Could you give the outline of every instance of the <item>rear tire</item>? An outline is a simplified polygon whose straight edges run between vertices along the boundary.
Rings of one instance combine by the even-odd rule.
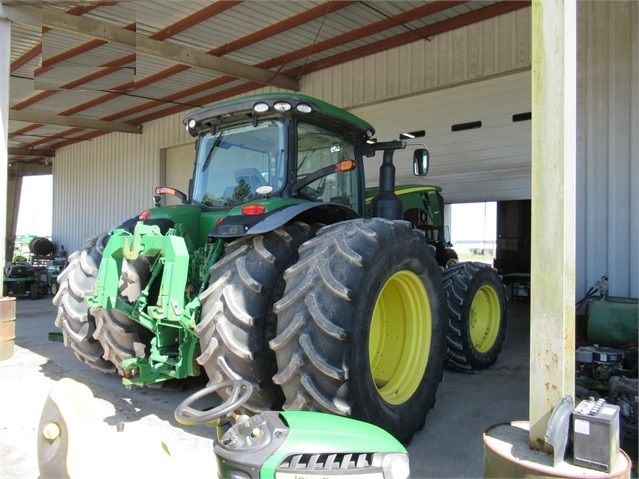
[[[447,338],[448,348],[448,363],[459,370],[473,371],[487,368],[494,364],[502,348],[507,326],[508,309],[504,285],[493,268],[482,263],[472,262],[462,262],[443,271],[443,280],[447,298],[449,326]]]
[[[82,248],[71,255],[67,267],[59,274],[58,281],[60,287],[53,300],[58,309],[55,325],[62,330],[64,345],[72,349],[77,358],[92,367],[107,373],[116,373],[116,368],[112,363],[103,358],[104,351],[101,345],[94,337],[95,329],[95,320],[88,312],[88,306],[83,299],[93,293],[99,266],[108,235],[102,234],[86,241]]]
[[[253,383],[254,389],[251,398],[244,406],[248,411],[257,412],[270,409],[279,409],[283,401],[281,390],[272,383],[272,377],[277,370],[274,354],[268,347],[268,341],[275,336],[276,318],[272,310],[274,302],[282,296],[284,288],[283,273],[297,258],[297,248],[314,233],[309,226],[302,223],[287,224],[265,235],[240,238],[226,246],[225,256],[212,267],[209,286],[200,296],[202,307],[201,320],[195,329],[200,341],[201,354],[196,361],[205,368],[211,386],[230,379],[243,379]],[[217,392],[223,397],[227,392],[223,389]]]
[[[416,431],[423,426],[427,414],[435,402],[435,394],[443,373],[446,326],[440,268],[435,261],[434,250],[426,244],[422,234],[403,221],[392,221],[376,218],[371,220],[357,219],[328,226],[320,230],[317,236],[300,247],[300,259],[285,272],[286,290],[281,300],[276,303],[275,311],[278,316],[277,336],[269,343],[276,354],[279,373],[272,380],[281,386],[286,398],[284,409],[310,409],[354,417],[380,426],[403,442],[408,442]]]

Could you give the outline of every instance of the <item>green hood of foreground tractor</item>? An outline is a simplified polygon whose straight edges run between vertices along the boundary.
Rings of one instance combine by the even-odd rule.
[[[286,447],[281,448],[265,461],[260,474],[260,478],[271,478],[276,477],[276,471],[283,460],[294,455],[311,455],[348,454],[375,453],[381,463],[370,465],[385,469],[397,466],[397,458],[394,454],[406,456],[399,461],[408,469],[407,452],[403,445],[391,435],[375,425],[345,417],[316,412],[302,411],[287,411],[279,414],[289,427],[289,435],[286,441]],[[339,471],[352,474],[358,471],[350,470]],[[300,475],[294,477],[305,477],[302,470]],[[327,470],[326,477],[331,477],[331,473]],[[293,470],[284,472],[297,472]]]

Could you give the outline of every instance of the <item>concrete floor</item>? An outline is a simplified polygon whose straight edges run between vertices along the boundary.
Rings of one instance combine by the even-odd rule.
[[[195,390],[195,386],[185,392],[136,388],[128,390],[122,386],[119,378],[98,372],[78,361],[62,343],[49,341],[48,332],[57,331],[53,324],[56,312],[48,297],[37,300],[19,299],[17,303],[16,344],[14,356],[0,362],[0,478],[38,478],[36,435],[42,407],[49,391],[55,382],[64,377],[70,377],[89,386],[96,398],[94,415],[98,424],[113,430],[116,423],[125,422],[125,433],[155,440],[160,439],[202,459],[200,469],[189,467],[188,477],[215,477],[209,467],[213,429],[205,427],[185,427],[176,423],[173,416],[175,406]],[[408,447],[412,478],[474,478],[483,476],[483,431],[495,424],[515,420],[524,420],[528,418],[529,305],[524,302],[510,303],[509,328],[502,352],[496,364],[490,369],[477,374],[466,374],[447,369],[438,390],[435,408],[428,415],[424,429],[419,432]],[[119,458],[128,468],[139,456],[132,449],[129,463]],[[96,433],[95,443],[101,439]],[[134,477],[127,473],[120,477]]]

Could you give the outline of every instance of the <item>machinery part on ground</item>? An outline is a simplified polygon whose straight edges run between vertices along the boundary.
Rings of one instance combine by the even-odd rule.
[[[610,378],[608,389],[609,390],[608,399],[609,403],[618,405],[620,409],[621,429],[621,439],[622,447],[630,451],[637,451],[639,415],[639,398],[637,394],[639,390],[639,378],[636,377],[636,370],[634,378],[621,376],[614,376]]]
[[[592,346],[583,346],[576,349],[576,377],[581,380],[581,385],[591,389],[607,389],[607,384],[611,377],[622,373],[623,367],[623,352],[618,349],[606,347]]]
[[[115,373],[116,369],[113,363],[103,358],[104,352],[103,348],[94,336],[96,327],[94,317],[88,313],[88,307],[84,300],[86,296],[93,294],[99,267],[104,247],[108,240],[108,235],[102,234],[86,241],[82,248],[74,253],[69,258],[69,264],[58,277],[60,288],[53,300],[58,309],[55,325],[63,331],[64,345],[72,349],[77,358],[95,368],[107,373]]]
[[[575,393],[577,397],[585,400],[592,397],[596,399],[603,398],[610,404],[618,405],[620,417],[620,432],[622,447],[628,451],[637,450],[639,411],[639,400],[637,394],[639,382],[639,374],[637,366],[637,347],[632,347],[620,349],[596,346],[583,346],[576,349],[575,366]]]
[[[443,280],[448,306],[448,362],[457,369],[471,371],[484,369],[494,364],[502,347],[506,332],[508,311],[504,284],[491,266],[477,262],[463,262],[444,270]]]
[[[174,417],[180,423],[186,425],[194,425],[203,424],[217,427],[226,423],[232,414],[240,409],[248,401],[251,396],[253,387],[251,383],[245,380],[227,380],[200,390],[184,399],[175,409]],[[196,407],[197,403],[210,396],[215,393],[219,393],[223,389],[225,390],[224,394],[218,394],[225,398],[222,403],[205,409],[200,406]]]
[[[354,220],[323,227],[317,236],[300,247],[300,259],[285,272],[286,288],[283,298],[276,303],[275,311],[278,316],[277,335],[270,343],[277,356],[278,372],[273,381],[281,386],[286,398],[284,409],[309,409],[354,417],[380,426],[403,442],[408,442],[425,421],[426,414],[434,404],[437,386],[442,378],[446,330],[443,291],[433,249],[424,243],[423,236],[408,223],[375,218],[371,220]]]
[[[91,423],[93,395],[89,389],[82,384],[68,378],[63,378],[54,385],[47,398],[41,413],[37,437],[37,448],[38,464],[40,475],[43,479],[64,479],[78,477],[82,467],[82,451],[85,445],[87,427]]]
[[[277,369],[274,354],[268,346],[268,341],[275,336],[276,318],[273,312],[273,304],[282,296],[284,289],[283,272],[297,260],[297,251],[300,245],[313,235],[312,229],[304,223],[297,222],[285,225],[267,234],[241,238],[227,245],[224,257],[211,267],[209,287],[200,295],[201,308],[201,319],[195,330],[200,340],[201,355],[196,359],[204,368],[211,384],[216,384],[227,379],[244,379],[253,383],[253,395],[245,406],[249,411],[256,412],[279,408],[283,402],[281,390],[273,384],[272,377]],[[220,394],[225,394],[225,389],[221,389]]]
[[[40,479],[109,479],[126,477],[168,479],[184,476],[186,470],[198,477],[213,477],[216,466],[213,454],[200,452],[210,448],[210,439],[193,437],[188,444],[166,441],[158,434],[145,428],[127,427],[127,423],[121,421],[116,425],[109,425],[103,416],[91,390],[83,384],[68,378],[62,378],[53,385],[43,407],[36,438],[39,475]]]

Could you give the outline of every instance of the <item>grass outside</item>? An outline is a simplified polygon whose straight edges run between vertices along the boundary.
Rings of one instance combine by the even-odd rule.
[[[495,256],[487,254],[483,255],[471,253],[462,253],[458,252],[459,260],[462,261],[473,261],[485,263],[492,265]]]

